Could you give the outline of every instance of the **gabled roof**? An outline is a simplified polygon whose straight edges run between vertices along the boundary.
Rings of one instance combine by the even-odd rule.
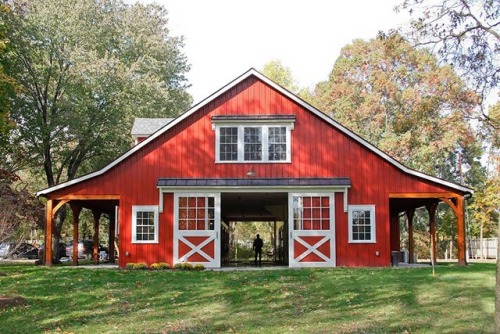
[[[473,189],[437,178],[409,168],[404,165],[337,122],[327,115],[312,106],[289,91],[275,83],[256,70],[252,68],[241,75],[209,96],[193,106],[186,112],[173,120],[151,135],[146,139],[101,169],[97,171],[43,190],[38,192],[36,196],[42,196],[100,175],[108,171],[135,153],[173,127],[217,98],[248,78],[253,76],[270,86],[281,94],[287,97],[316,116],[328,123],[335,128],[382,158],[397,168],[408,174],[466,193],[473,194]]]
[[[167,124],[171,122],[175,118],[135,118],[133,126],[132,125],[131,135],[136,138],[141,137],[147,137],[160,129]]]

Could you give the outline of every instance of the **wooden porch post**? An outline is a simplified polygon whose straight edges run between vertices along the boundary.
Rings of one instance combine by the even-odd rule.
[[[465,232],[464,209],[464,198],[460,195],[454,195],[451,200],[447,197],[438,198],[448,204],[454,212],[457,219],[457,233],[458,265],[466,265],[466,253]]]
[[[93,247],[93,256],[94,264],[98,264],[99,262],[99,221],[101,214],[101,212],[93,210],[92,212],[93,216],[94,224]]]
[[[436,218],[435,220],[438,203],[433,203],[425,206],[429,214],[430,236],[431,245],[432,251],[432,256],[431,260],[432,264],[436,264],[437,258],[436,236]]]
[[[53,200],[48,199],[46,205],[46,212],[45,235],[45,247],[44,251],[45,263],[46,266],[52,266],[53,262],[52,257],[52,236],[53,214]]]
[[[410,209],[406,211],[406,213],[408,221],[408,233],[409,243],[408,247],[409,253],[409,263],[414,263],[414,248],[413,227],[413,220],[415,209]]]
[[[110,211],[109,220],[109,242],[109,252],[108,257],[109,263],[115,263],[115,258],[114,253],[115,249],[114,245],[115,239],[115,227],[116,213],[113,209],[111,213]]]
[[[456,212],[457,220],[457,235],[458,257],[458,265],[467,265],[466,256],[465,230],[464,211],[464,201],[462,196],[458,196],[456,199],[456,204],[457,208]]]
[[[78,259],[79,231],[78,232],[79,226],[79,216],[81,212],[82,209],[83,208],[72,203],[70,206],[72,210],[73,214],[73,240],[72,261],[72,265],[74,266],[78,266]]]

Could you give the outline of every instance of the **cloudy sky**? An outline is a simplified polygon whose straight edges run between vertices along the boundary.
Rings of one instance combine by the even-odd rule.
[[[401,0],[309,0],[305,1],[293,0],[254,0],[250,1],[226,0],[158,0],[169,10],[169,27],[173,36],[184,36],[185,42],[184,51],[192,67],[187,76],[191,85],[189,92],[194,96],[194,102],[200,101],[236,77],[252,67],[260,70],[264,64],[274,59],[278,59],[291,70],[300,87],[312,87],[318,82],[327,79],[341,48],[355,39],[369,39],[375,37],[378,31],[383,31],[403,25],[408,20],[404,13],[397,14],[392,10]]]

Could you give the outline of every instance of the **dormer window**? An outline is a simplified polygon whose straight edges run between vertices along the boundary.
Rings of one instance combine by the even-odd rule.
[[[216,133],[216,163],[232,163],[247,162],[264,163],[268,162],[279,163],[291,162],[291,131],[293,127],[295,119],[295,115],[256,115],[252,116],[212,116],[213,127]]]

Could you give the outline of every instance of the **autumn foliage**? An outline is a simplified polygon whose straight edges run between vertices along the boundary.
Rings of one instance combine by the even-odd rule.
[[[30,230],[34,228],[42,228],[44,221],[44,207],[27,189],[27,185],[20,182],[20,180],[18,176],[4,169],[0,169],[0,242],[12,242],[24,240],[28,235]]]

